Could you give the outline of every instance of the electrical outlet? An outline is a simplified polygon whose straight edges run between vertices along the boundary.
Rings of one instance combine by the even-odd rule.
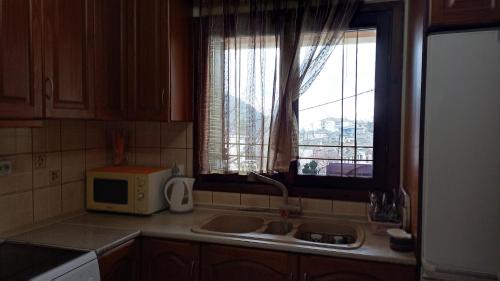
[[[38,154],[34,155],[34,169],[45,169],[46,167],[47,157],[46,159],[46,154]]]
[[[49,173],[50,178],[49,179],[49,184],[51,185],[60,183],[61,179],[61,171],[59,170],[50,170]]]
[[[8,160],[0,160],[0,176],[7,176],[11,174],[12,172],[12,162]]]

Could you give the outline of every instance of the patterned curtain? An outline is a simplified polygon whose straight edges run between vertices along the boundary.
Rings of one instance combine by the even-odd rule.
[[[197,80],[198,120],[199,172],[203,174],[218,173],[236,173],[245,174],[251,171],[270,173],[288,171],[291,161],[297,160],[298,148],[298,127],[294,107],[301,94],[305,92],[318,75],[336,46],[342,38],[359,4],[359,0],[201,0],[198,11],[199,17],[197,59],[198,65]]]

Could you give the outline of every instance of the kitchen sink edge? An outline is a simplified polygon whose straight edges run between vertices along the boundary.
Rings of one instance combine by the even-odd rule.
[[[364,230],[360,224],[348,220],[306,217],[289,218],[287,222],[291,224],[291,230],[284,234],[272,234],[266,232],[272,223],[282,222],[280,216],[264,213],[256,215],[252,214],[245,214],[218,214],[212,216],[201,223],[190,227],[193,233],[217,236],[246,239],[257,241],[262,241],[300,245],[306,246],[326,248],[346,250],[353,250],[361,248],[365,240],[365,234]],[[355,232],[356,238],[354,243],[346,244],[333,244],[309,241],[297,238],[301,226],[315,224],[321,225],[332,226],[332,225],[347,228],[351,228]],[[262,225],[246,232],[239,232],[219,231],[205,227],[215,220],[230,217],[239,218],[244,219],[262,219]]]

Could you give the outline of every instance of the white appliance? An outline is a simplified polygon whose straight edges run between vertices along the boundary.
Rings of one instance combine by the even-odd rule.
[[[169,205],[171,212],[175,212],[179,213],[188,212],[193,210],[193,186],[195,179],[186,177],[174,177],[165,184],[164,193],[166,200]]]
[[[171,170],[169,169],[142,167],[102,167],[87,172],[87,209],[94,210],[118,212],[136,214],[149,215],[166,208],[166,202],[163,195],[163,187],[165,183],[171,176]]]
[[[0,280],[4,281],[15,280],[46,281],[100,281],[100,276],[99,267],[97,257],[95,251],[86,251],[52,247],[15,242],[0,242]]]
[[[425,105],[425,116],[423,168],[422,270],[422,280],[500,280],[500,29],[495,29],[436,34],[429,36],[428,45]]]

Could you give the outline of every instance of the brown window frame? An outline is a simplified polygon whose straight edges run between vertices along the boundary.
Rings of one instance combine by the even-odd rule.
[[[375,190],[389,191],[399,187],[400,163],[402,67],[403,39],[403,6],[400,2],[367,4],[362,5],[351,23],[350,28],[364,28],[377,27],[377,33],[375,114],[374,123],[374,178],[360,178],[325,176],[297,175],[297,160],[291,163],[289,172],[272,175],[272,177],[284,183],[287,187],[291,196],[298,196],[312,198],[324,198],[340,200],[361,201],[368,201],[367,192]],[[279,191],[265,184],[248,182],[245,176],[234,174],[215,174],[205,175],[197,174],[199,164],[194,160],[194,168],[196,179],[195,189],[203,190],[244,193],[280,195]],[[194,125],[194,151],[197,156],[199,152],[197,137],[199,117],[196,113]],[[298,111],[298,102],[294,106]]]

